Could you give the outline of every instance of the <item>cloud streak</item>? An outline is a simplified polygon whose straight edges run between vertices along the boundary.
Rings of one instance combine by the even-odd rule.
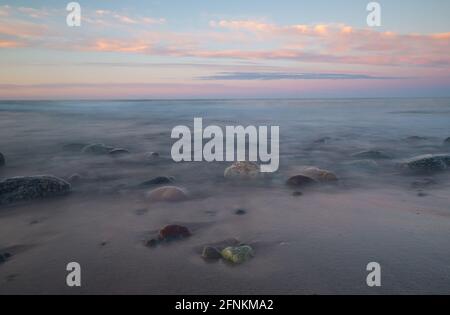
[[[335,73],[292,73],[270,72],[221,72],[221,73],[214,75],[200,77],[201,80],[384,80],[405,79],[401,77],[371,76],[372,75],[357,74]]]

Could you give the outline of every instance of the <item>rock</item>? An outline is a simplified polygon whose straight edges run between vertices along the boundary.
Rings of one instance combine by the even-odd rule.
[[[312,185],[317,183],[317,181],[307,176],[301,175],[296,175],[289,178],[286,183],[287,185],[296,187],[307,186]]]
[[[446,169],[450,164],[450,155],[444,154],[436,155],[428,154],[414,157],[406,160],[402,162],[402,165],[409,170],[419,172],[431,172],[442,171]]]
[[[163,176],[160,176],[156,177],[147,181],[143,182],[138,186],[142,187],[146,187],[160,185],[171,184],[174,182],[174,178],[172,177]]]
[[[159,201],[174,202],[183,201],[188,199],[188,193],[184,190],[175,186],[165,186],[163,187],[157,188],[151,191],[147,194],[147,198],[153,201]]]
[[[427,137],[419,136],[410,136],[405,139],[407,141],[413,142],[422,141],[428,140],[428,138]]]
[[[6,164],[6,160],[3,154],[0,152],[0,167],[5,165]]]
[[[224,173],[225,178],[234,179],[254,179],[259,177],[260,175],[260,166],[257,164],[252,162],[244,161],[239,161],[241,162],[236,162],[226,169]]]
[[[28,177],[15,177],[6,179],[0,182],[0,204],[7,204],[20,201],[24,201],[49,197],[65,195],[71,191],[71,185],[67,182],[59,178],[52,176],[30,176]]]
[[[380,151],[372,150],[368,150],[366,151],[362,151],[351,155],[352,158],[363,159],[388,159],[392,158],[388,155]]]
[[[236,215],[244,215],[246,214],[246,210],[242,209],[236,209],[235,212]]]
[[[82,149],[83,154],[84,153],[95,154],[108,154],[113,150],[116,148],[109,146],[108,146],[104,144],[91,144],[86,146]]]
[[[202,257],[207,260],[217,260],[221,258],[222,257],[221,253],[216,247],[210,246],[205,246],[203,249],[202,253]]]
[[[160,154],[157,152],[151,152],[147,154],[147,157],[153,159],[151,158],[156,158],[160,157]]]
[[[177,225],[169,225],[160,230],[159,235],[159,239],[162,240],[167,241],[171,241],[186,238],[191,236],[192,235],[188,228],[183,226]]]
[[[338,180],[338,178],[333,172],[326,170],[321,169],[314,167],[309,167],[301,171],[301,175],[311,178],[319,182],[334,182]]]
[[[115,156],[127,154],[130,154],[130,151],[127,150],[122,148],[116,148],[109,151],[109,153],[110,155]]]
[[[157,247],[155,246],[159,245],[160,241],[159,239],[151,239],[147,241],[146,241],[145,245],[148,247]]]
[[[235,264],[240,264],[248,260],[254,256],[254,252],[251,246],[246,245],[242,245],[240,246],[232,247],[228,247],[222,250],[221,253],[222,257],[226,260],[231,262]]]
[[[417,194],[418,197],[424,197],[428,196],[428,194],[422,191],[418,191]]]
[[[448,138],[444,140],[444,145],[450,145],[450,137],[448,137]]]
[[[300,191],[296,191],[292,193],[293,196],[298,197],[303,195],[304,194]]]

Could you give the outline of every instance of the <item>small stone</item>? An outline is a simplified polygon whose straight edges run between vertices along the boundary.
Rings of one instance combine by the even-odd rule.
[[[236,162],[226,169],[224,173],[224,177],[230,179],[254,179],[259,177],[260,175],[260,166],[257,164],[252,162],[244,161],[239,161],[241,162]]]
[[[116,149],[114,147],[108,146],[104,144],[92,144],[85,146],[82,150],[83,153],[96,154],[100,155],[101,154],[109,154],[112,150]]]
[[[317,181],[307,176],[301,175],[296,175],[289,178],[286,183],[287,185],[296,187],[307,186],[312,185],[317,183]]]
[[[174,186],[165,186],[163,187],[157,188],[147,193],[147,198],[150,200],[154,201],[173,202],[177,202],[184,201],[188,199],[188,193],[184,190],[178,187]]]
[[[425,193],[426,192],[420,191],[418,193],[417,191],[417,196],[421,197],[425,197],[429,195]]]
[[[149,239],[151,240],[147,240],[145,245],[148,247],[156,247],[158,244],[159,246],[160,240],[156,239]]]
[[[244,215],[246,214],[246,210],[242,209],[236,209],[235,212],[236,215]]]
[[[292,193],[293,196],[298,197],[303,195],[304,194],[300,191],[296,191]]]
[[[251,246],[247,245],[241,245],[243,246],[229,247],[228,247],[222,250],[221,254],[224,259],[231,262],[235,264],[240,264],[248,260],[254,256],[254,252]]]
[[[160,230],[159,235],[159,239],[162,240],[169,241],[181,239],[189,237],[192,235],[188,228],[184,226],[176,225],[169,225]]]
[[[172,177],[163,176],[159,176],[144,182],[138,185],[141,187],[144,187],[160,185],[167,184],[171,184],[174,182],[174,178]]]
[[[108,153],[113,156],[117,156],[126,154],[130,154],[130,151],[127,150],[122,148],[116,148],[112,150]]]
[[[374,150],[369,150],[365,151],[362,151],[351,155],[352,158],[363,159],[388,159],[392,158],[388,155],[380,151]]]
[[[220,252],[216,247],[210,246],[205,246],[203,249],[202,253],[202,257],[207,260],[217,260],[221,258],[222,256]]]
[[[6,160],[3,154],[0,152],[0,167],[5,165],[6,164]]]

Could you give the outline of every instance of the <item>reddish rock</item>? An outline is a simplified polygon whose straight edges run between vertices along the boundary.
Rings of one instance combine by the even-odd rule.
[[[160,230],[159,234],[159,238],[163,240],[173,240],[185,238],[186,238],[192,235],[188,228],[183,226],[177,225],[169,225]]]

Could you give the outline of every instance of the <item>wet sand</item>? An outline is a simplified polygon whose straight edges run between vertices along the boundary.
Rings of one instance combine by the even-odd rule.
[[[13,256],[0,266],[0,294],[94,293],[153,294],[410,294],[450,293],[450,175],[448,171],[430,175],[415,175],[398,172],[394,163],[399,159],[427,153],[450,153],[441,142],[450,135],[450,100],[327,101],[263,101],[187,102],[65,103],[0,103],[0,151],[7,157],[7,165],[0,169],[0,178],[25,175],[50,174],[63,178],[79,172],[83,179],[73,185],[73,192],[67,196],[0,207],[0,251],[10,252]],[[230,163],[175,163],[170,160],[171,129],[178,124],[192,124],[193,118],[201,116],[210,124],[278,124],[281,128],[281,170],[265,181],[232,183],[223,179],[223,171]],[[242,265],[232,266],[222,261],[207,263],[200,257],[199,250],[203,245],[235,237],[255,248],[255,257]],[[303,195],[295,197],[283,181],[295,170],[305,165],[312,165],[334,171],[340,177],[339,184],[302,189]],[[143,198],[148,190],[135,187],[143,181],[162,175],[175,177],[175,184],[192,192],[191,200],[179,203],[154,203]],[[154,248],[144,247],[144,242],[162,227],[174,223],[185,225],[194,233],[191,238]],[[392,155],[392,159],[379,161],[379,170],[372,172],[347,166],[353,153],[374,147]],[[67,148],[67,144],[100,142],[126,148],[132,153],[123,157],[91,156]],[[72,261],[80,262],[82,269],[82,288],[68,288],[65,283],[66,264]],[[366,284],[366,265],[373,260],[382,265],[382,288],[369,288]],[[422,188],[412,187],[412,182],[432,178],[436,183]],[[146,153],[154,151],[162,154],[158,160],[147,160]],[[246,209],[245,215],[234,215],[237,208]],[[416,111],[428,103],[427,112]],[[422,135],[422,140],[407,138]],[[316,141],[329,136],[328,141]]]

